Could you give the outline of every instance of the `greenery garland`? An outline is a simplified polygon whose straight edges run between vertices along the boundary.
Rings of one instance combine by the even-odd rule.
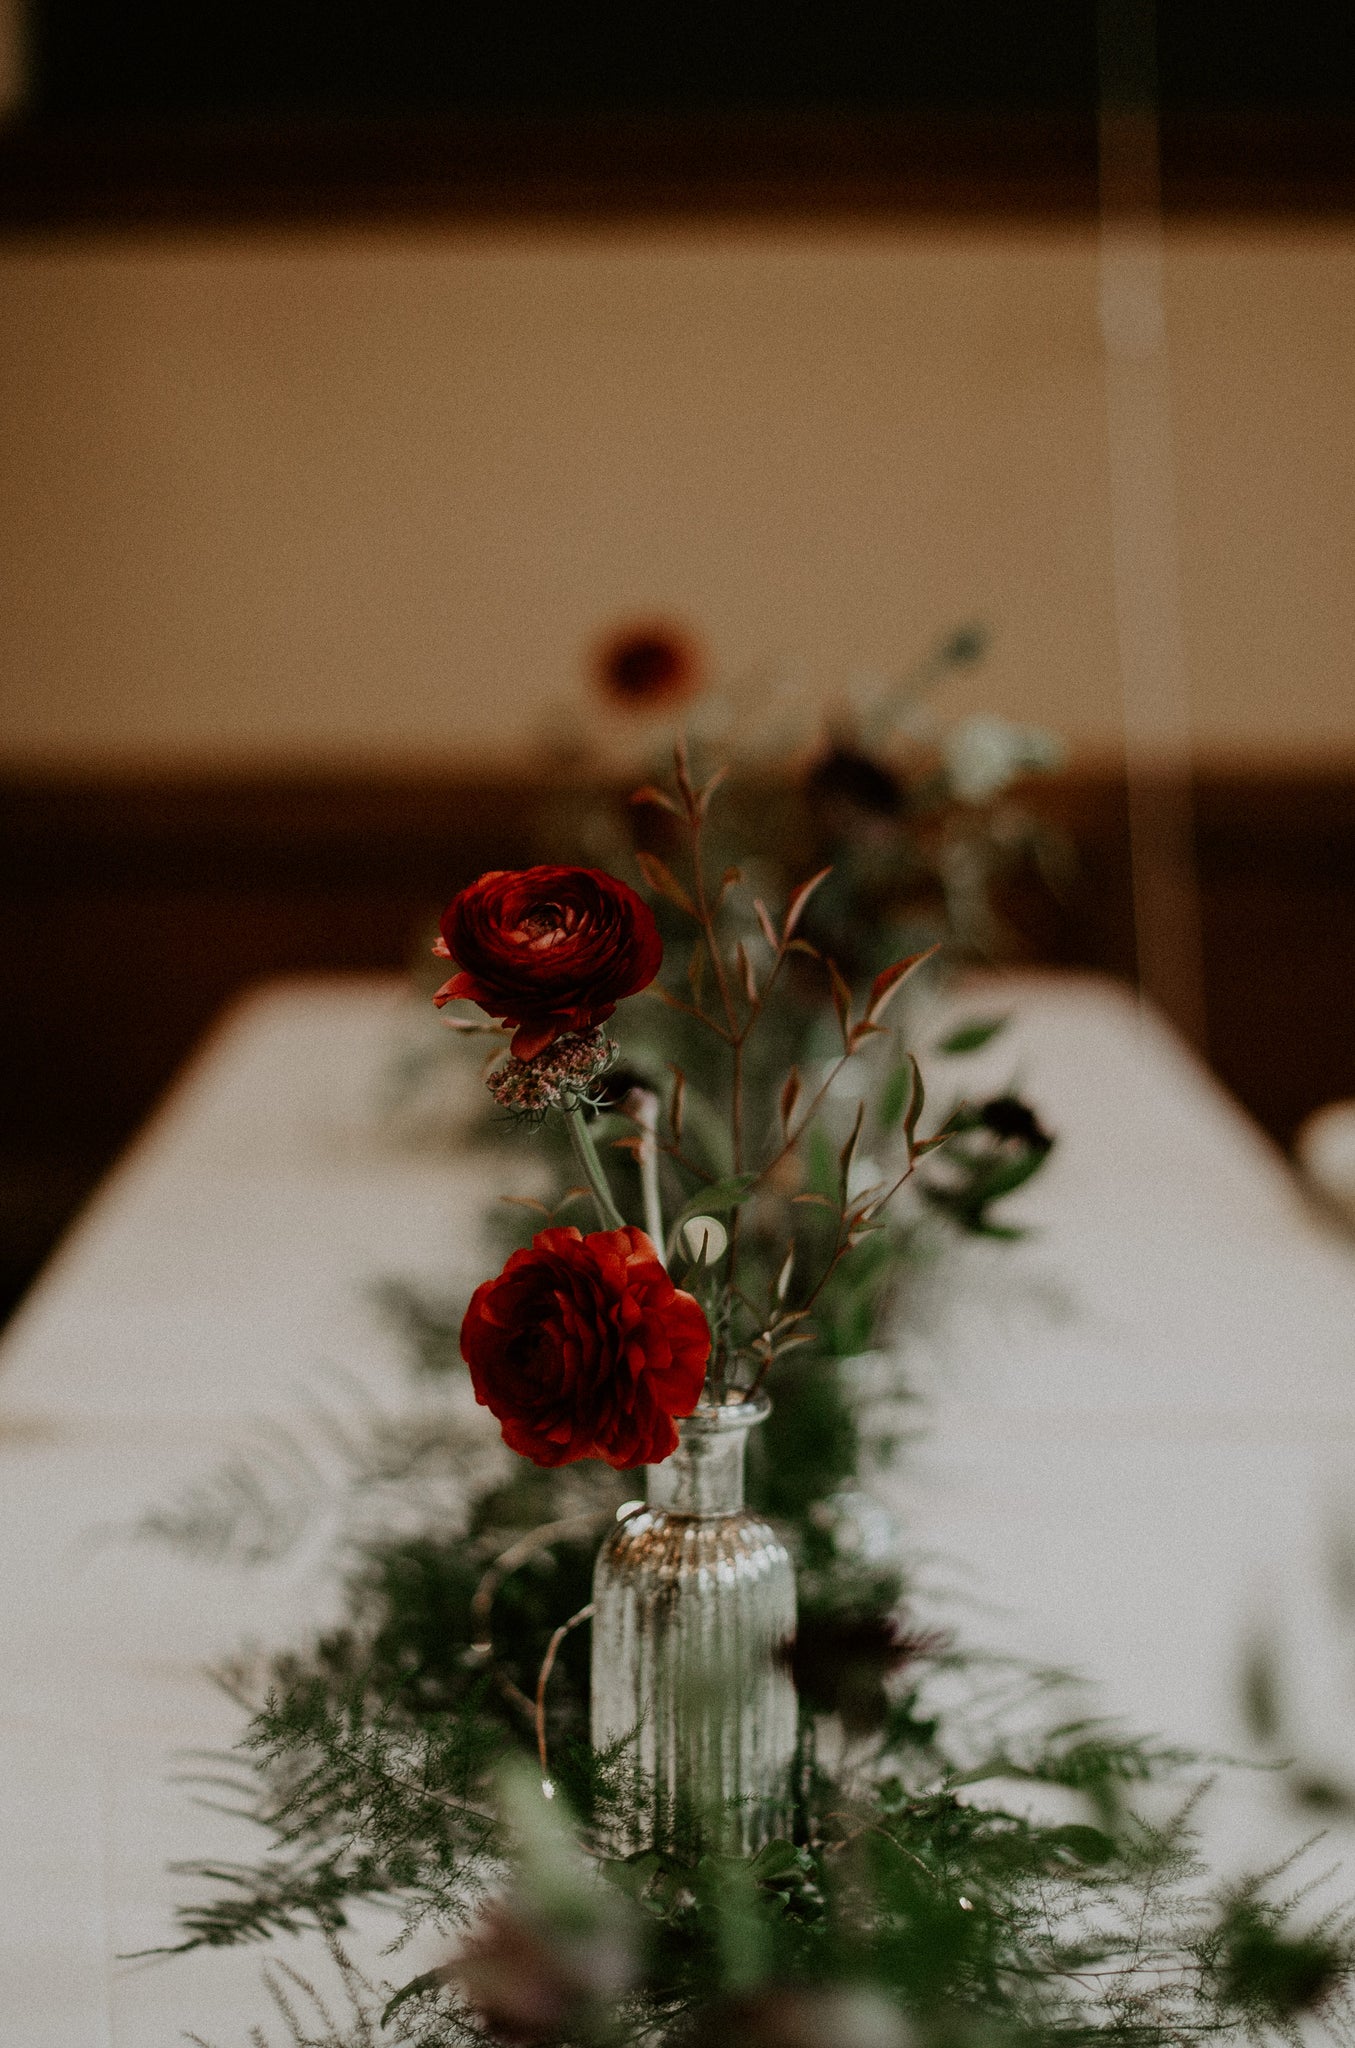
[[[348,1437],[352,1500],[432,1476],[465,1483],[464,1510],[395,1536],[354,1535],[344,1623],[301,1650],[223,1674],[252,1712],[230,1788],[274,1843],[254,1867],[196,1866],[211,1896],[180,1908],[181,1948],[254,1942],[318,1927],[339,1944],[355,1902],[395,1904],[407,1933],[427,1922],[464,1933],[445,1970],[381,1988],[365,1984],[337,1947],[354,2010],[344,2022],[305,2017],[305,1984],[271,1973],[286,2041],[349,2048],[388,2040],[420,2048],[511,2042],[743,2044],[862,2048],[907,2040],[1168,2044],[1239,2031],[1297,2039],[1296,2022],[1316,2013],[1341,2037],[1350,2031],[1351,1929],[1344,1919],[1300,1926],[1297,1894],[1274,1897],[1275,1871],[1221,1891],[1209,1886],[1192,1843],[1189,1778],[1173,1814],[1155,1824],[1135,1814],[1137,1797],[1190,1771],[1191,1757],[1063,1712],[1057,1683],[898,1626],[910,1589],[906,1563],[871,1554],[850,1489],[865,1451],[844,1363],[821,1356],[787,1363],[752,1496],[791,1533],[800,1564],[801,1625],[795,1665],[813,1762],[802,1774],[795,1831],[751,1859],[649,1854],[618,1862],[598,1852],[625,1776],[587,1748],[587,1662],[579,1632],[565,1639],[551,1679],[548,1726],[555,1802],[541,1800],[531,1719],[523,1712],[556,1629],[587,1600],[596,1539],[625,1489],[601,1466],[550,1474],[521,1463],[486,1480],[484,1440],[419,1398],[417,1418]],[[162,1531],[219,1556],[233,1543],[260,1560],[295,1532],[290,1486],[206,1488]],[[495,1586],[493,1674],[474,1654],[484,1580],[514,1545],[523,1561]],[[1037,1819],[1012,1787],[1061,1788],[1063,1812]],[[439,1348],[440,1321],[403,1299],[426,1359]]]
[[[379,1302],[407,1338],[418,1399],[343,1435],[345,1621],[302,1647],[223,1674],[251,1716],[228,1776],[235,1798],[272,1840],[253,1866],[195,1865],[205,1895],[180,1908],[180,1949],[262,1941],[318,1927],[332,1944],[346,2011],[280,1961],[266,1975],[284,2038],[295,2044],[551,2044],[563,2048],[901,2048],[901,2044],[1074,2043],[1140,2048],[1239,2033],[1296,2040],[1310,2015],[1349,2032],[1352,1928],[1340,1915],[1309,1926],[1276,1870],[1221,1890],[1207,1882],[1191,1825],[1199,1775],[1188,1756],[1076,1715],[1059,1683],[913,1626],[915,1577],[869,1495],[870,1472],[896,1450],[898,1379],[871,1383],[860,1354],[888,1344],[903,1287],[944,1231],[1013,1236],[1000,1204],[1041,1166],[1051,1143],[1028,1104],[1005,1097],[946,1106],[946,1166],[902,1217],[885,1212],[831,1260],[793,1347],[771,1346],[773,1414],[752,1451],[749,1503],[777,1521],[797,1559],[800,1624],[790,1655],[802,1709],[792,1831],[748,1859],[711,1853],[698,1842],[618,1859],[605,1849],[634,1792],[624,1753],[590,1750],[585,1608],[599,1535],[636,1480],[593,1461],[548,1470],[505,1455],[464,1412],[455,1312],[388,1285]],[[303,1523],[312,1461],[273,1450],[264,1465],[243,1458],[147,1528],[221,1559],[257,1561],[286,1547]],[[910,1170],[928,1148],[918,1134],[925,1099],[918,1063],[895,1050],[843,1142],[818,1125],[802,1145],[807,1224],[842,1244],[853,1150],[901,1143]],[[351,1908],[372,1899],[395,1907],[406,1936],[430,1924],[448,1936],[442,1965],[392,1984],[372,1985],[342,1946]],[[595,1158],[635,1139],[623,1108],[636,1074],[573,1105]],[[795,1057],[821,1056],[824,1009],[804,997],[783,1023],[759,1082],[764,1092]],[[869,959],[829,975],[839,1026],[850,1046],[856,987],[880,968]],[[675,1040],[638,1031],[627,1049],[649,1087]],[[644,869],[679,917],[689,892],[652,850]],[[988,1018],[951,1036],[939,1056],[962,1059],[998,1027]],[[768,1266],[782,1254],[750,1227],[744,1254]],[[638,1215],[644,1174],[633,1171],[615,1199]],[[835,911],[843,930],[863,927],[850,893]],[[702,1073],[699,1053],[677,1046],[684,1076]],[[719,1180],[707,1171],[704,1208],[719,1207]],[[695,975],[678,1038],[701,1003]],[[823,955],[833,927],[823,921],[809,950]]]

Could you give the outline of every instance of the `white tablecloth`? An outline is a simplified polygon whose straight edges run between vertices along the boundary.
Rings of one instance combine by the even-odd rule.
[[[170,1939],[176,1856],[251,1854],[260,1844],[175,1783],[176,1757],[233,1740],[239,1715],[202,1672],[246,1639],[286,1641],[333,1599],[309,1549],[283,1566],[232,1574],[126,1538],[127,1526],[201,1476],[253,1429],[397,1386],[401,1360],[366,1291],[385,1274],[451,1293],[484,1276],[485,1157],[413,1144],[392,1125],[383,1101],[394,1044],[419,1029],[394,982],[341,978],[269,985],[233,1011],[72,1234],[7,1335],[0,1360],[0,2041],[4,2048],[170,2048],[188,2027],[229,2048],[262,2016],[258,1950],[128,1965],[118,1956]],[[1097,1708],[1206,1750],[1247,1751],[1237,1683],[1244,1641],[1265,1624],[1285,1647],[1287,1703],[1311,1760],[1355,1778],[1355,1629],[1340,1626],[1330,1591],[1332,1546],[1355,1526],[1355,1256],[1304,1207],[1280,1158],[1173,1036],[1114,987],[1079,977],[1031,976],[958,1002],[958,1014],[1009,1007],[1012,1026],[963,1069],[967,1090],[1019,1082],[1060,1138],[1049,1167],[1011,1206],[1033,1233],[1017,1247],[967,1247],[920,1297],[905,1340],[910,1368],[929,1393],[928,1432],[889,1481],[890,1501],[961,1602],[968,1633],[1095,1676]],[[1213,1799],[1209,1839],[1222,1861],[1259,1859],[1305,1832],[1271,1779],[1243,1774]]]

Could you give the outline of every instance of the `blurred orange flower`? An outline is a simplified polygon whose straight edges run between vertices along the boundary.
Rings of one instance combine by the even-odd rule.
[[[700,693],[707,681],[704,651],[694,634],[671,620],[649,619],[625,623],[599,642],[592,657],[591,677],[600,694],[615,704],[638,710],[661,708]]]

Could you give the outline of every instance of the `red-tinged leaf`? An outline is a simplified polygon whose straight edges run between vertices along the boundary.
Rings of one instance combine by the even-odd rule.
[[[698,914],[691,898],[686,890],[663,861],[653,854],[639,851],[635,857],[647,883],[657,893],[663,896],[689,915],[694,917]]]
[[[449,1015],[444,1012],[439,1019],[444,1029],[456,1032],[478,1034],[488,1034],[502,1037],[506,1035],[501,1026],[485,1020],[453,1014]]]
[[[626,1135],[611,1140],[611,1147],[626,1152],[638,1162],[641,1157],[647,1140],[638,1135]]]
[[[778,1358],[790,1350],[817,1341],[816,1337],[811,1333],[795,1333],[774,1346],[774,1355]]]
[[[674,1141],[679,1143],[682,1136],[686,1086],[686,1075],[680,1067],[672,1066],[674,1081],[669,1110],[669,1121]]]
[[[727,766],[723,766],[712,775],[696,798],[696,806],[699,816],[704,819],[709,809],[710,804],[717,790],[726,779],[729,771]]]
[[[850,1171],[863,1126],[865,1111],[865,1102],[860,1100],[851,1131],[839,1154],[839,1180],[844,1204],[846,1199],[847,1187]]]
[[[751,962],[744,944],[741,939],[736,945],[736,955],[746,996],[750,1005],[756,1004],[759,996]]]
[[[849,1038],[848,1051],[855,1052],[868,1036],[883,1034],[884,1027],[864,1019],[852,1027]]]
[[[838,1205],[825,1196],[811,1192],[802,1192],[791,1197],[792,1204],[800,1204],[820,1206],[830,1210],[835,1214],[839,1213]]]
[[[845,1048],[849,1049],[850,1024],[852,999],[850,987],[833,960],[828,959],[826,963],[828,969],[834,1006],[837,1013]]]
[[[774,952],[779,950],[779,942],[769,914],[761,899],[755,897],[753,906],[763,935],[769,946]]]
[[[523,1197],[501,1196],[499,1199],[502,1204],[528,1210],[540,1214],[549,1219],[553,1212],[543,1203],[537,1199]]]
[[[780,1112],[783,1129],[788,1132],[791,1120],[800,1097],[801,1089],[801,1080],[797,1068],[792,1067],[782,1088],[780,1099]]]
[[[681,815],[680,807],[666,792],[652,784],[646,784],[635,790],[631,795],[629,801],[635,805],[649,805],[663,809],[674,815]]]
[[[717,908],[723,905],[730,890],[742,881],[742,871],[738,868],[732,866],[726,869],[721,879],[716,901]]]
[[[786,952],[796,952],[804,955],[818,962],[822,961],[823,955],[808,941],[800,937],[796,937],[786,942],[785,948]]]
[[[892,964],[875,977],[866,1007],[866,1020],[873,1024],[878,1024],[886,1009],[903,983],[916,969],[940,950],[938,944]]]
[[[789,901],[783,926],[783,939],[789,940],[795,931],[811,896],[832,871],[830,866],[821,870],[794,891]]]

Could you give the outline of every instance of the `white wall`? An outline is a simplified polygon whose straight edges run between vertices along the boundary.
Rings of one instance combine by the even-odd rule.
[[[980,616],[997,630],[993,658],[955,684],[952,699],[1058,725],[1086,753],[1115,748],[1120,734],[1095,238],[1090,232],[909,228],[401,232],[12,243],[0,250],[0,762],[102,766],[466,762],[518,752],[561,698],[589,716],[582,659],[600,625],[658,606],[701,628],[725,670],[786,659],[830,695],[857,669],[907,660],[952,624]],[[1206,754],[1355,758],[1355,695],[1347,675],[1355,625],[1355,233],[1261,228],[1173,234],[1167,284],[1186,635],[1196,742]]]

